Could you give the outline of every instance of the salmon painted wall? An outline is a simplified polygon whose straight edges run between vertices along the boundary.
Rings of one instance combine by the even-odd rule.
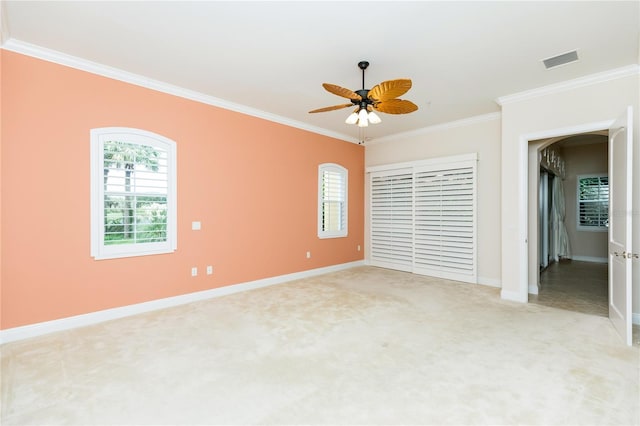
[[[193,292],[363,259],[363,251],[357,252],[357,245],[364,246],[364,150],[361,146],[84,72],[8,51],[1,51],[2,116],[0,181],[1,187],[2,309],[1,328],[6,329]],[[95,261],[90,255],[90,129],[110,126],[133,127],[161,134],[177,142],[178,176],[178,250],[172,254]],[[323,240],[317,238],[317,165],[327,162],[339,163],[349,170],[349,237]],[[201,231],[191,231],[191,221],[202,221]],[[206,265],[214,265],[214,275],[204,275]],[[198,266],[199,276],[190,277],[191,266]]]

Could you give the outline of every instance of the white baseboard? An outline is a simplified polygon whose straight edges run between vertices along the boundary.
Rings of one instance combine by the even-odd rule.
[[[586,262],[603,263],[608,263],[608,258],[604,257],[581,256],[579,256],[573,255],[572,257],[571,255],[571,260],[578,261]]]
[[[508,291],[502,288],[501,293],[501,298],[505,300],[513,301],[523,303],[527,303],[528,301],[528,294],[523,294],[519,292]]]
[[[338,271],[365,265],[363,260],[346,263],[273,277],[202,291],[125,306],[75,316],[3,330],[0,331],[0,344],[16,341],[51,333],[95,324],[152,311],[171,307],[259,288]]]
[[[531,294],[537,295],[539,294],[539,290],[538,286],[534,284],[532,286],[531,283],[528,287],[528,293]]]
[[[501,288],[502,287],[500,279],[482,277],[478,277],[477,279],[477,283],[483,285],[499,288]]]

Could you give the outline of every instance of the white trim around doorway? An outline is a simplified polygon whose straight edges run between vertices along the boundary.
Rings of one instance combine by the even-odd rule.
[[[572,126],[558,128],[524,134],[520,135],[519,140],[519,158],[520,164],[518,176],[519,195],[518,206],[518,233],[521,237],[520,241],[526,241],[521,245],[517,255],[517,260],[521,266],[520,271],[519,283],[517,292],[508,292],[511,294],[502,294],[503,298],[527,303],[529,290],[528,275],[528,186],[528,164],[529,158],[528,154],[529,142],[536,140],[558,137],[604,130],[608,130],[615,120],[614,119],[588,123]]]

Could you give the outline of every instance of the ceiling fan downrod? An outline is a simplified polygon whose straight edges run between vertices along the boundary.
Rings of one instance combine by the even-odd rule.
[[[371,103],[367,98],[369,90],[365,89],[365,71],[369,65],[369,61],[359,61],[358,66],[362,71],[362,89],[354,92],[362,97],[362,102],[360,102],[361,107],[366,108],[366,104],[367,105]],[[351,101],[355,104],[358,102]]]
[[[367,61],[362,61],[358,63],[358,67],[362,70],[362,88],[364,91],[365,87],[365,71],[368,67],[369,66],[369,62]]]

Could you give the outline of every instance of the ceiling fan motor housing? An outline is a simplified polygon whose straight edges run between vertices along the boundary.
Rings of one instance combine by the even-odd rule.
[[[372,105],[373,101],[372,100],[368,98],[369,89],[363,89],[355,91],[362,99],[358,101],[359,100],[351,100],[354,105],[360,105],[361,107],[365,107],[368,105]]]

